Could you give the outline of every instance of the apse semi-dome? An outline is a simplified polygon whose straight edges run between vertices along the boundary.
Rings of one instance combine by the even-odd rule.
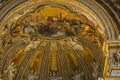
[[[105,39],[109,38],[110,39],[114,39],[116,38],[115,34],[117,34],[117,32],[110,32],[112,28],[109,28],[111,24],[106,24],[102,21],[104,20],[108,22],[110,22],[108,18],[103,19],[98,16],[93,10],[80,1],[74,0],[56,0],[58,1],[50,0],[42,0],[34,1],[30,0],[25,2],[24,2],[11,10],[8,14],[4,15],[5,17],[1,19],[0,40],[0,52],[1,50],[0,57],[0,75],[1,79],[6,80],[96,80],[101,76],[103,75],[104,65],[105,58],[102,50],[104,43]],[[103,12],[100,13],[104,14]]]

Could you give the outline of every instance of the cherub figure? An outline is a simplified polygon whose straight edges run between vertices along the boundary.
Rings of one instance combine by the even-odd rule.
[[[60,77],[56,76],[55,72],[54,71],[51,77],[49,77],[49,80],[62,80],[62,77]]]
[[[4,73],[7,75],[8,75],[8,80],[13,80],[13,79],[15,76],[17,69],[15,68],[15,64],[16,63],[12,62],[11,63],[7,68]]]

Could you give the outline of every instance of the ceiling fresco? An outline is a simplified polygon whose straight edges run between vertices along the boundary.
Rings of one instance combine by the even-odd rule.
[[[10,31],[13,37],[17,36],[26,36],[26,37],[30,35],[39,35],[39,38],[43,38],[50,39],[50,38],[59,39],[67,37],[76,36],[74,35],[79,35],[79,34],[84,36],[88,34],[86,33],[90,33],[87,35],[90,36],[94,38],[92,35],[96,34],[96,36],[100,36],[100,34],[99,32],[95,32],[95,28],[96,30],[97,28],[85,15],[81,14],[79,14],[70,10],[65,8],[65,7],[57,5],[45,5],[47,6],[37,7],[39,8],[32,11],[28,12],[25,13],[25,15],[20,17],[16,22],[17,23],[13,22],[13,20],[12,18],[10,24],[9,23],[5,25],[7,27],[9,25],[12,25],[10,29]],[[15,17],[14,19],[18,18],[19,17]]]
[[[28,0],[18,5],[9,12],[6,14],[1,16],[0,19],[0,55],[0,79],[5,80],[96,80],[100,77],[103,76],[105,60],[105,55],[103,49],[103,47],[105,44],[106,39],[113,38],[114,38],[114,31],[112,34],[108,34],[111,32],[106,32],[109,27],[106,28],[105,26],[109,25],[108,23],[104,26],[104,22],[89,8],[78,1],[76,0],[55,0],[57,1],[51,0],[38,0],[34,1],[32,0]],[[1,0],[0,3],[2,5],[6,4]],[[109,19],[105,19],[106,22]]]

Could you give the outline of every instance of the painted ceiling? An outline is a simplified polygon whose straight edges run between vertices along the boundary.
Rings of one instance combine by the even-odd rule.
[[[105,40],[110,39],[116,39],[118,32],[114,21],[112,21],[110,17],[105,17],[110,15],[104,12],[95,1],[89,3],[89,1],[85,4],[86,1],[82,0],[81,1],[77,0],[29,0],[23,1],[25,0],[19,0],[14,3],[14,8],[9,6],[3,6],[8,4],[9,1],[13,4],[11,0],[5,2],[1,0],[0,26],[0,78],[4,80],[96,80],[103,75],[105,59],[105,55],[102,50]],[[95,2],[96,6],[93,5],[92,10],[87,4],[94,4]],[[98,8],[100,9],[98,13],[93,11]],[[107,15],[104,17],[100,17],[102,13]]]

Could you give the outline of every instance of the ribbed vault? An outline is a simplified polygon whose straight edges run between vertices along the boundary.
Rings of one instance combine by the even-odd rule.
[[[6,69],[8,69],[11,65],[11,68],[13,65],[16,70],[17,68],[17,74],[16,74],[14,79],[16,80],[29,79],[27,78],[31,75],[29,74],[38,76],[37,80],[38,79],[41,80],[45,80],[55,78],[61,78],[64,80],[69,80],[75,77],[75,76],[79,78],[79,77],[85,80],[92,80],[97,79],[98,76],[102,75],[104,60],[102,55],[101,55],[102,53],[98,48],[94,47],[95,45],[82,37],[73,37],[75,38],[64,39],[66,40],[50,41],[45,41],[43,40],[39,41],[35,41],[27,42],[27,43],[22,41],[16,42],[12,44],[12,48],[11,46],[6,47],[4,51],[3,50],[3,55],[1,55],[0,70],[4,78],[5,74],[4,76]],[[31,45],[36,46],[36,47],[32,49],[30,46]],[[92,45],[94,49],[90,49]],[[93,74],[90,73],[92,72]],[[92,75],[95,74],[97,75]],[[87,47],[86,45],[87,43]],[[7,49],[9,50],[6,50]],[[100,64],[102,65],[99,65]],[[95,72],[96,71],[98,72]]]
[[[32,80],[30,79],[37,80],[96,80],[103,75],[105,57],[102,50],[104,44],[106,40],[117,39],[118,33],[115,23],[112,19],[100,5],[94,1],[86,0],[35,0],[37,1],[29,0],[21,0],[17,1],[15,0],[15,4],[11,6],[1,8],[0,7],[1,11],[6,10],[5,12],[0,13],[0,32],[1,30],[0,37],[1,35],[0,42],[0,70],[1,74],[0,77],[4,80]],[[9,5],[13,2],[11,0],[9,4]],[[103,18],[102,15],[106,15]]]

